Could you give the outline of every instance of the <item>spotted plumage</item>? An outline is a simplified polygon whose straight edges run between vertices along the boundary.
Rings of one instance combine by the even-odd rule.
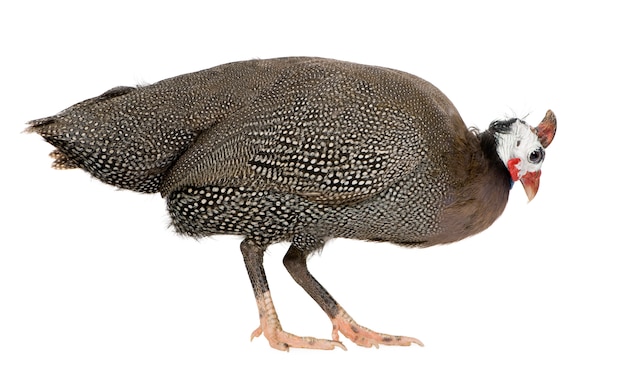
[[[81,168],[104,182],[120,188],[149,193],[160,192],[166,200],[174,228],[180,233],[197,237],[231,233],[244,237],[241,248],[258,304],[261,324],[252,336],[265,335],[273,347],[284,350],[293,347],[327,348],[342,347],[337,332],[364,346],[420,344],[415,338],[380,334],[358,325],[307,271],[306,257],[335,237],[386,242],[422,247],[457,241],[486,229],[504,210],[512,181],[520,179],[531,199],[538,189],[541,162],[556,130],[556,120],[551,111],[536,129],[518,119],[495,122],[483,133],[467,129],[455,107],[435,86],[419,78],[396,70],[317,58],[284,58],[233,63],[160,81],[150,86],[114,88],[97,97],[81,102],[54,116],[31,122],[28,130],[36,132],[57,148],[52,154],[55,168]],[[283,261],[289,272],[329,316],[333,324],[333,340],[298,337],[282,330],[274,309],[262,263],[263,254],[268,245],[285,240],[293,243]]]

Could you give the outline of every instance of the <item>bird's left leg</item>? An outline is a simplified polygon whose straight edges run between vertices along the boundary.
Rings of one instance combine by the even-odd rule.
[[[244,260],[254,292],[258,307],[260,321],[260,325],[252,334],[252,339],[263,334],[266,338],[271,346],[279,350],[288,351],[290,347],[329,350],[339,347],[345,349],[344,345],[337,341],[307,337],[302,337],[283,331],[273,303],[263,265],[263,257],[265,248],[257,244],[250,240],[246,239],[241,244],[241,250]]]
[[[289,249],[283,260],[284,265],[294,279],[317,303],[326,313],[330,318],[333,325],[332,339],[339,342],[339,332],[358,345],[366,347],[385,345],[407,346],[413,343],[423,346],[422,342],[415,338],[402,336],[391,335],[375,332],[356,323],[354,319],[344,310],[330,294],[310,273],[306,264],[307,256],[311,253],[303,250],[292,244]]]

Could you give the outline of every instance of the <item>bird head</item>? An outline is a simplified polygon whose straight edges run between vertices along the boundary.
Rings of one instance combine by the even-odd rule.
[[[496,140],[496,151],[510,173],[512,180],[521,182],[530,202],[538,192],[542,164],[545,157],[545,150],[551,143],[556,132],[556,117],[552,111],[548,110],[543,120],[535,129],[522,120],[515,118],[503,121],[493,121],[489,128],[492,132]]]

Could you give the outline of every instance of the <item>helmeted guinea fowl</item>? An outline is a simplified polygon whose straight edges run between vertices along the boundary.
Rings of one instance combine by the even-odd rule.
[[[504,210],[513,181],[520,180],[530,200],[536,195],[545,148],[552,142],[556,129],[556,118],[550,110],[536,129],[516,118],[494,122],[483,133],[467,128],[453,104],[433,85],[413,75],[391,69],[318,58],[283,58],[232,63],[160,81],[148,86],[114,88],[97,97],[81,102],[51,117],[32,121],[27,131],[36,132],[57,148],[52,154],[55,168],[81,168],[104,182],[120,188],[149,193],[159,192],[166,200],[173,226],[181,234],[200,237],[218,234],[242,235],[241,249],[258,305],[261,324],[252,336],[265,335],[271,346],[285,351],[292,347],[330,349],[340,346],[338,331],[361,346],[422,344],[415,338],[381,334],[358,325],[307,270],[306,258],[332,238],[349,238],[424,247],[457,241],[486,229]],[[275,312],[263,266],[264,251],[271,243],[292,242],[283,262],[291,275],[330,317],[333,325],[332,340],[301,337],[283,331]]]

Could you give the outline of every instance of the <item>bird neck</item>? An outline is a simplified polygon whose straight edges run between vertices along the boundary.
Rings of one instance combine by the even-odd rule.
[[[497,179],[508,184],[509,189],[512,188],[514,182],[506,166],[505,161],[502,157],[503,153],[498,148],[503,142],[497,139],[494,132],[490,129],[479,134],[480,144],[484,156],[496,179]]]

